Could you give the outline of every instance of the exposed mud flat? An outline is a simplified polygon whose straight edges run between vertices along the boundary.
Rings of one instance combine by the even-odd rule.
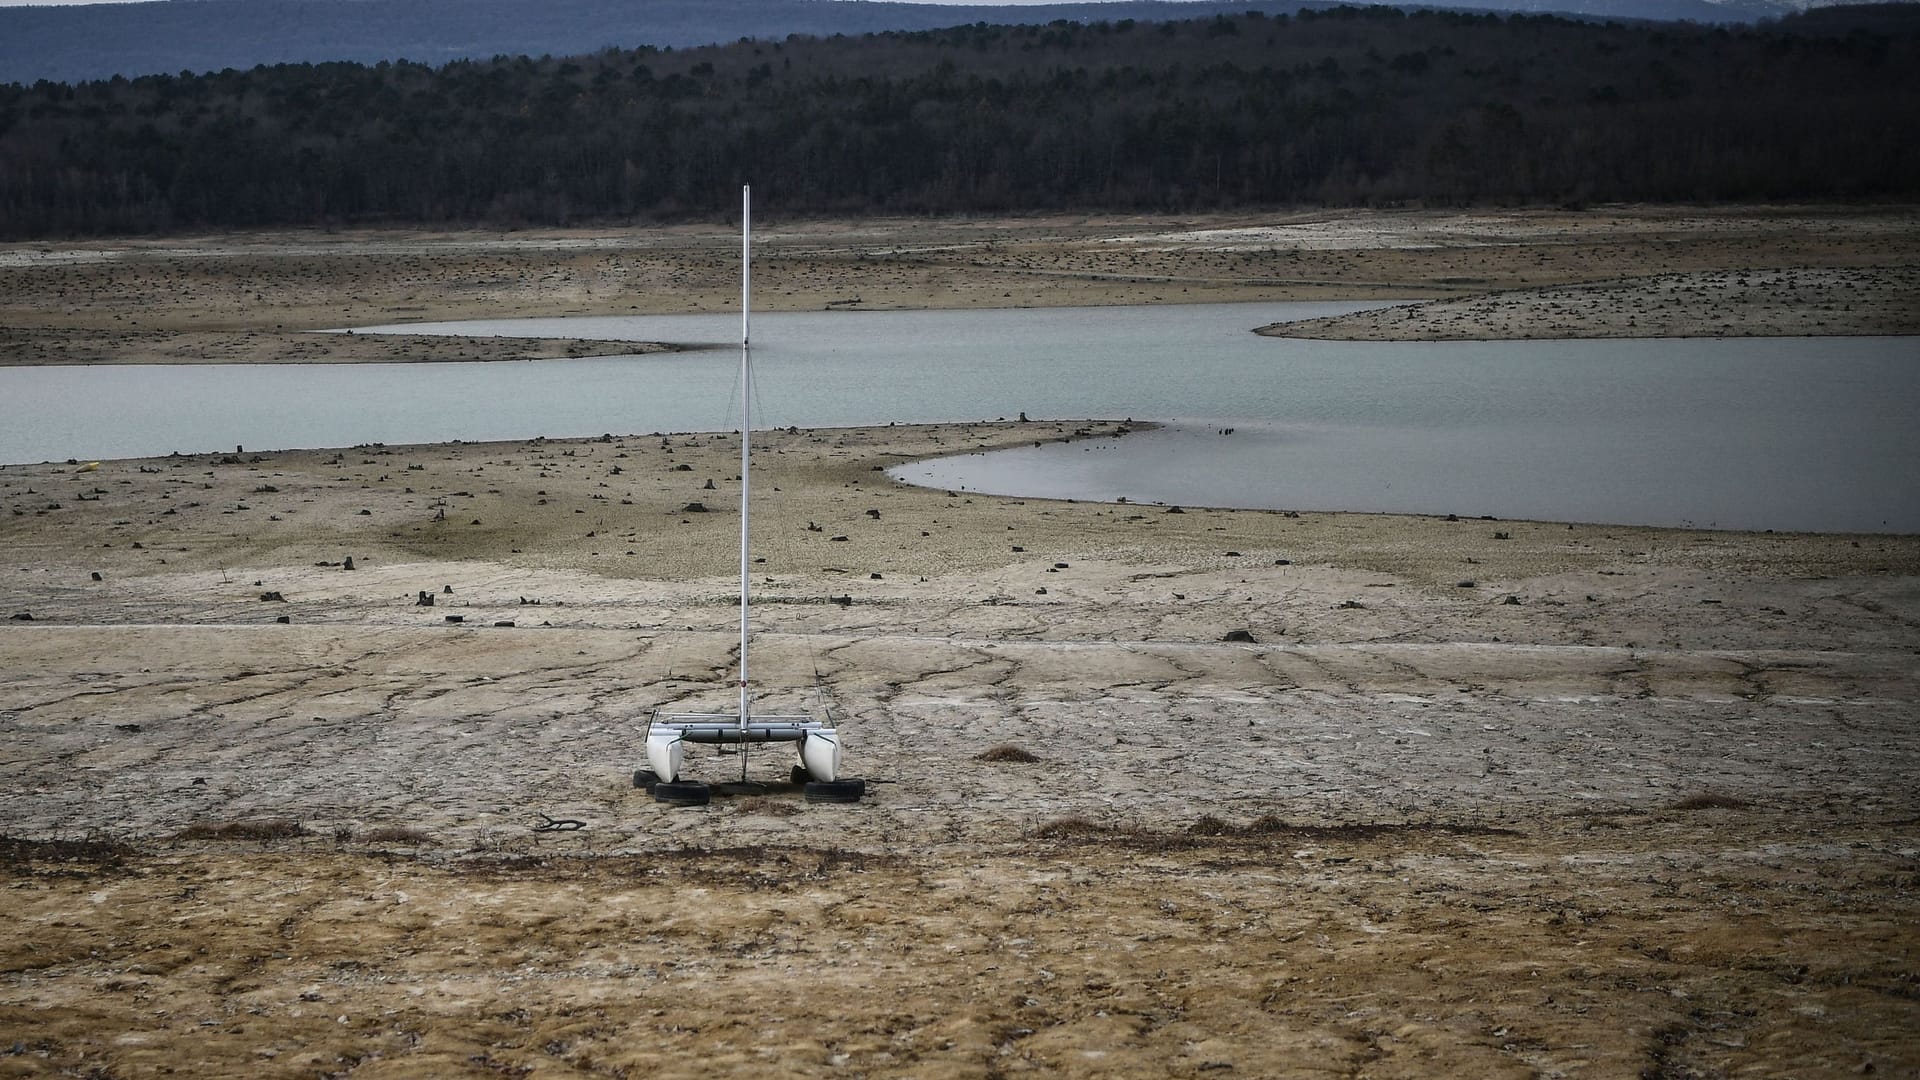
[[[917,456],[1052,438],[1108,438],[1123,425],[1091,422],[756,433],[756,680],[768,708],[832,706],[871,794],[858,806],[811,806],[787,785],[780,751],[745,759],[766,793],[669,810],[630,784],[649,708],[726,705],[734,655],[737,437],[678,435],[230,455],[0,468],[1,615],[0,683],[0,870],[11,920],[0,981],[0,1067],[15,1075],[866,1075],[873,1076],[1910,1075],[1920,1070],[1920,797],[1920,537],[1739,534],[1466,519],[1246,512],[994,499],[899,487],[877,470]],[[702,752],[693,771],[715,781],[740,776],[741,758]],[[980,761],[998,747],[1036,760]]]
[[[733,674],[738,437],[712,434],[282,452],[0,467],[0,868],[10,930],[0,941],[0,1074],[118,1076],[1519,1076],[1920,1075],[1920,694],[1920,537],[1743,534],[1447,518],[1246,512],[998,499],[900,487],[883,470],[921,456],[1120,433],[1126,424],[1088,422],[755,433],[755,680],[767,709],[831,706],[871,793],[855,807],[805,804],[776,751],[744,759],[766,793],[667,810],[630,784],[650,708],[726,706]],[[1381,297],[1446,301],[1305,330],[1390,337],[1909,333],[1918,231],[1909,209],[1633,209],[1518,213],[1309,213],[1226,219],[779,223],[762,230],[756,295],[771,308],[986,306]],[[0,363],[369,361],[636,352],[629,343],[367,338],[304,331],[413,318],[725,310],[737,300],[736,240],[725,227],[557,232],[277,234],[0,248]],[[703,754],[696,775],[737,778],[742,758]]]
[[[1468,298],[1432,300],[1347,316],[1271,324],[1257,331],[1268,336],[1384,341],[1519,340],[1645,337],[1727,337],[1864,335],[1897,336],[1920,334],[1920,264],[1902,267],[1696,271],[1582,285],[1518,289]]]
[[[1440,300],[1439,306],[1288,327],[1288,334],[1385,339],[1916,333],[1920,232],[1913,207],[1743,207],[1708,209],[1610,207],[1584,211],[1319,211],[1190,218],[1078,217],[960,220],[782,221],[773,207],[756,227],[756,305],[766,310],[903,309],[1362,299]],[[623,342],[400,339],[370,340],[309,331],[396,322],[539,316],[653,314],[731,310],[738,301],[738,235],[726,224],[508,232],[364,230],[0,245],[0,365],[147,363],[387,362],[616,354],[637,351]]]

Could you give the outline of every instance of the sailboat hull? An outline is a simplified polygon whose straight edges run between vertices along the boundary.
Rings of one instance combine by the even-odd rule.
[[[646,741],[646,748],[649,766],[657,777],[664,781],[672,782],[679,778],[684,754],[684,744],[677,730],[651,733]]]
[[[649,767],[662,779],[673,780],[680,776],[686,744],[737,744],[799,742],[800,759],[809,777],[827,782],[841,778],[842,744],[837,729],[806,717],[773,716],[758,718],[741,727],[737,717],[723,714],[657,715],[648,733],[646,742]]]
[[[801,743],[800,752],[803,764],[809,776],[816,780],[833,781],[840,779],[842,746],[836,729],[826,728],[815,728]]]

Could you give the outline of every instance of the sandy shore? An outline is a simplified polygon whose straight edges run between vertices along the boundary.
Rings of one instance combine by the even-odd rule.
[[[770,310],[999,307],[1343,299],[1428,300],[1411,311],[1298,324],[1268,332],[1370,339],[1920,333],[1920,214],[1912,208],[1724,208],[1608,208],[1585,211],[1311,211],[1253,217],[798,221],[768,217],[756,231],[756,305]],[[579,314],[667,313],[733,310],[738,298],[737,235],[718,225],[497,233],[371,231],[268,233],[161,239],[0,245],[0,365],[209,362],[353,362],[603,354],[634,351],[626,343],[323,338],[308,331],[399,322]]]
[[[1503,521],[1188,510],[958,496],[892,484],[879,469],[929,452],[1114,432],[1115,425],[1006,424],[757,435],[757,677],[768,707],[832,706],[872,792],[858,807],[810,806],[784,784],[784,754],[746,759],[768,794],[671,811],[630,786],[647,709],[724,703],[732,660],[738,441],[711,435],[271,453],[0,469],[5,550],[0,647],[0,860],[10,906],[0,1010],[9,1073],[236,1076],[603,1075],[1136,1076],[1913,1074],[1919,865],[1920,537],[1728,534]],[[699,776],[737,777],[740,758],[701,755]],[[1025,750],[1032,764],[979,761],[996,746]]]
[[[855,807],[806,804],[776,751],[743,759],[765,793],[668,810],[631,785],[649,709],[725,706],[734,669],[739,441],[727,434],[353,448],[0,467],[0,680],[0,1076],[1116,1077],[1920,1075],[1920,537],[1721,533],[1519,521],[1243,511],[1002,499],[898,486],[884,469],[932,454],[1117,434],[1125,424],[1088,421],[755,433],[755,679],[764,709],[831,708],[870,795]],[[1433,304],[1292,329],[1320,335],[1518,336],[1659,333],[1912,333],[1917,235],[1911,211],[1782,210],[1300,214],[1254,220],[768,223],[756,295],[791,309],[1400,297]],[[313,336],[318,327],[483,316],[727,309],[737,299],[733,239],[720,229],[525,234],[310,234],[0,248],[0,363],[367,361],[634,352],[631,343]],[[738,778],[743,758],[701,753],[696,776]]]

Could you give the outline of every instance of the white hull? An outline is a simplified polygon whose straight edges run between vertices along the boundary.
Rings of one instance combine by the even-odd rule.
[[[661,780],[672,782],[682,778],[686,744],[741,744],[775,742],[797,742],[801,764],[811,780],[832,781],[841,779],[842,745],[837,729],[806,717],[770,716],[752,720],[741,726],[737,717],[723,714],[658,714],[647,731],[646,748],[649,769]]]

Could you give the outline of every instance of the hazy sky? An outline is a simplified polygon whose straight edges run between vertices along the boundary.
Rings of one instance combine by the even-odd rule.
[[[0,0],[0,7],[67,5],[87,3],[111,3],[156,2],[158,0]],[[973,5],[989,4],[996,5],[1021,5],[1066,2],[1089,2],[1089,0],[904,0],[910,2]],[[1090,0],[1090,2],[1108,2],[1108,0]]]

